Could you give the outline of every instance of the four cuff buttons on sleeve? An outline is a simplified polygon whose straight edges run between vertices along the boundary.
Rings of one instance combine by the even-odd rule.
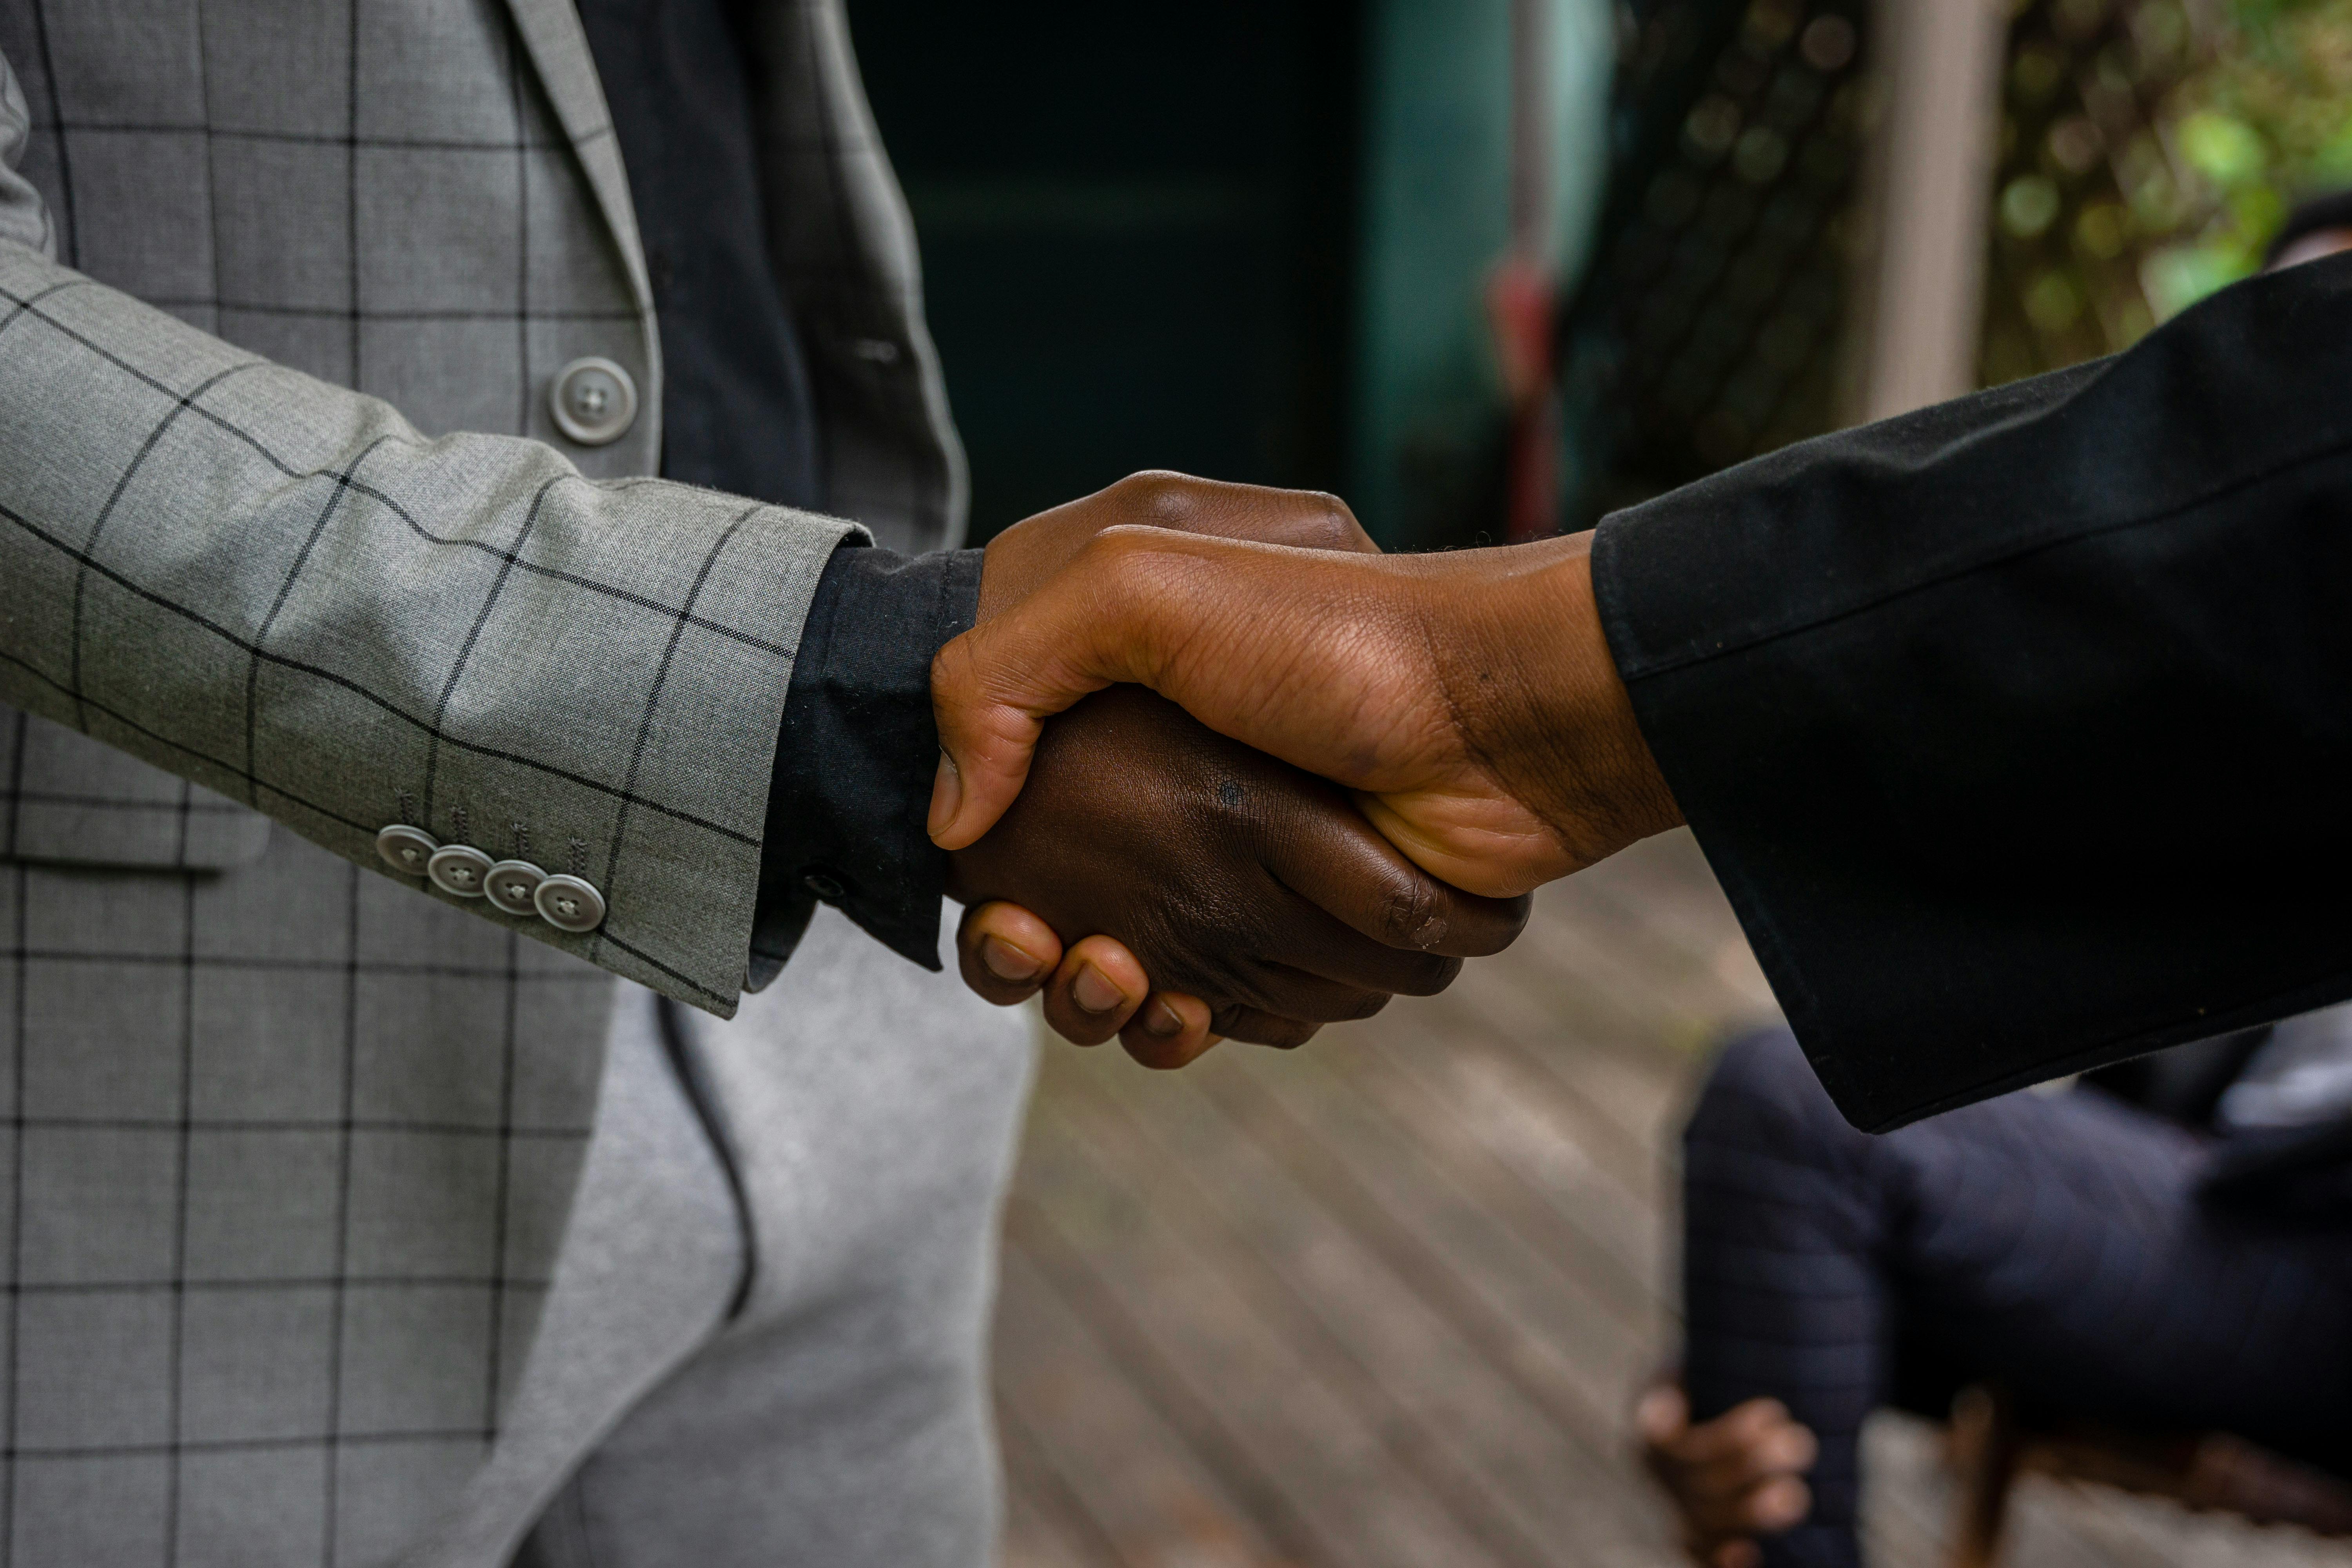
[[[383,827],[375,841],[380,856],[398,874],[426,879],[451,897],[485,900],[503,912],[517,917],[537,916],[556,929],[576,935],[593,931],[602,924],[607,909],[595,886],[576,876],[549,873],[523,859],[495,860],[473,845],[443,845],[417,826],[397,824]],[[562,435],[580,446],[604,446],[621,438],[635,424],[640,400],[633,376],[621,364],[600,355],[573,360],[559,371],[549,387],[550,412]]]
[[[380,856],[402,875],[425,878],[448,894],[462,899],[483,898],[503,912],[519,917],[536,915],[556,929],[578,935],[596,930],[607,909],[602,894],[585,879],[566,874],[549,874],[527,861],[513,859],[495,861],[483,850],[469,845],[441,845],[420,828],[394,824],[380,831],[376,842]]]
[[[383,827],[375,840],[380,856],[401,875],[427,879],[445,892],[460,899],[485,899],[503,912],[519,917],[537,916],[559,930],[576,934],[595,931],[604,919],[607,909],[599,889],[583,879],[566,874],[549,874],[524,859],[496,860],[473,845],[443,845],[419,827],[397,824]],[[549,387],[550,412],[562,435],[580,446],[604,446],[620,438],[634,426],[640,401],[634,378],[624,366],[600,355],[573,359],[558,372]]]

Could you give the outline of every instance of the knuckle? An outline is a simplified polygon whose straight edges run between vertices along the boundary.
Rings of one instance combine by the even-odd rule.
[[[1162,542],[1146,528],[1123,523],[1097,532],[1082,548],[1081,553],[1115,579],[1123,583],[1139,574],[1149,574]]]
[[[1387,946],[1418,952],[1424,952],[1444,939],[1447,923],[1447,900],[1435,884],[1427,878],[1416,875],[1402,875],[1390,886],[1384,898],[1379,924],[1381,939]]]
[[[1155,538],[1146,530],[1120,525],[1097,533],[1083,546],[1074,565],[1074,577],[1092,597],[1102,614],[1116,615],[1124,609],[1150,603],[1156,595],[1155,584],[1164,568]]]
[[[1131,474],[1113,486],[1124,510],[1139,514],[1139,520],[1161,527],[1181,528],[1197,514],[1202,505],[1202,481],[1171,470],[1152,469]]]
[[[1315,548],[1328,550],[1355,549],[1366,542],[1366,536],[1351,510],[1342,499],[1334,494],[1319,490],[1303,493],[1313,508],[1306,524]]]

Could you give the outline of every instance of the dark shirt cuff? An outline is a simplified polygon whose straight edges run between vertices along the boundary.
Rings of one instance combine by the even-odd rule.
[[[910,558],[851,542],[836,549],[823,575],[804,627],[787,695],[771,793],[749,979],[754,992],[772,981],[799,940],[817,901],[833,903],[883,944],[925,968],[939,971],[939,921],[947,859],[928,837],[926,823],[938,762],[938,741],[930,698],[929,665],[938,649],[976,620],[982,551],[941,552]]]

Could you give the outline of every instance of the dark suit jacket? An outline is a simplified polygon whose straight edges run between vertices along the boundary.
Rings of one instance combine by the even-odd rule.
[[[1878,1131],[2026,1083],[2352,996],[2352,258],[2337,258],[2242,283],[2175,319],[2126,353],[1776,452],[1603,521],[1594,547],[1594,579],[1608,635],[1649,742],[1826,1087],[1857,1126]]]

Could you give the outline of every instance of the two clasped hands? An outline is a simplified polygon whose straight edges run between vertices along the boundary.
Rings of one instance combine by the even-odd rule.
[[[1041,991],[1049,1023],[1082,1045],[1118,1037],[1147,1066],[1181,1067],[1223,1037],[1278,1046],[1298,1045],[1324,1023],[1369,1016],[1394,994],[1440,991],[1467,958],[1500,951],[1524,925],[1529,890],[1682,820],[1634,721],[1594,605],[1587,535],[1445,555],[1383,556],[1335,498],[1148,473],[1022,523],[990,545],[976,625],[938,654],[931,678],[942,755],[928,826],[950,858],[950,889],[969,907],[958,936],[964,979],[992,1001],[1015,1003]]]

